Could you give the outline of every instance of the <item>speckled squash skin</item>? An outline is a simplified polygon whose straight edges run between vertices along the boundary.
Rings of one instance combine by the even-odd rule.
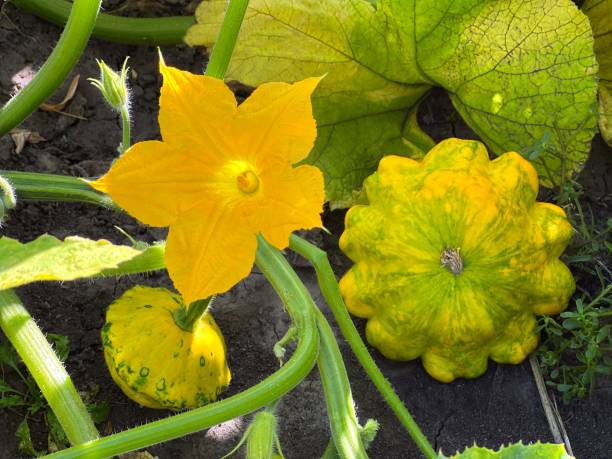
[[[194,324],[192,333],[182,329],[174,322],[173,313],[181,304],[180,296],[165,289],[138,286],[129,290],[108,307],[106,322],[101,332],[106,363],[114,380],[127,396],[142,405],[151,408],[161,408],[177,410],[202,406],[217,399],[218,395],[228,386],[231,377],[226,360],[226,349],[222,334],[211,315],[207,312]]]
[[[562,208],[551,204],[536,202],[538,177],[532,165],[518,154],[511,151],[490,162],[485,146],[475,141],[449,139],[435,146],[421,161],[395,156],[383,157],[376,172],[365,180],[364,186],[369,204],[355,206],[348,211],[339,246],[355,264],[340,281],[340,288],[350,312],[367,320],[366,339],[390,359],[406,361],[421,357],[425,369],[436,379],[447,383],[458,377],[474,378],[486,372],[488,357],[500,363],[519,363],[537,347],[536,314],[557,314],[565,308],[576,287],[571,272],[558,258],[571,239],[573,231]]]

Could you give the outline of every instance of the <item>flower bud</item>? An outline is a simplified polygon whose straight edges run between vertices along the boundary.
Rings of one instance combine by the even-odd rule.
[[[120,74],[114,71],[102,60],[97,60],[100,70],[100,80],[88,79],[92,84],[99,89],[107,103],[115,110],[119,112],[129,103],[129,91],[127,85],[127,70],[128,72],[127,62],[128,58],[126,57],[121,70]]]

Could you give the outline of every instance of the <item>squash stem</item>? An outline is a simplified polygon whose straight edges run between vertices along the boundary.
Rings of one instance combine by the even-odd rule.
[[[187,313],[187,324],[193,328],[193,324],[205,313],[212,304],[214,296],[208,298],[203,300],[198,300],[190,304]]]
[[[75,0],[73,4],[66,26],[57,44],[47,60],[30,83],[26,86],[0,110],[0,136],[6,133],[19,124],[41,105],[61,85],[80,57],[88,41],[95,23],[101,0]]]
[[[214,296],[208,298],[203,300],[198,300],[191,303],[188,308],[181,306],[174,311],[173,316],[175,323],[182,329],[188,332],[192,332],[194,324],[201,318],[212,304]]]
[[[127,103],[123,105],[120,111],[122,122],[122,141],[118,149],[120,156],[130,147],[131,143],[131,126],[130,111]]]
[[[409,412],[388,381],[377,366],[367,349],[353,323],[347,311],[339,290],[338,284],[328,259],[326,253],[314,245],[295,235],[290,236],[290,248],[311,262],[315,269],[320,289],[334,316],[342,333],[362,366],[396,416],[404,426],[416,444],[427,459],[433,459],[437,458],[435,451]]]
[[[248,6],[249,0],[230,0],[217,40],[210,55],[208,64],[205,73],[207,75],[214,78],[223,79],[229,64],[235,45],[246,10]]]
[[[110,197],[93,189],[85,180],[76,177],[28,172],[14,171],[6,171],[2,170],[0,175],[10,183],[14,189],[18,201],[22,200],[29,201],[53,201],[76,202],[93,204],[114,210],[121,210]]]
[[[313,303],[312,307],[316,312],[316,317],[320,340],[320,350],[317,363],[325,396],[333,443],[340,458],[347,459],[367,459],[368,457],[360,436],[360,429],[357,418],[349,380],[339,347],[331,327],[319,309]]]
[[[278,250],[269,244],[260,236],[256,257],[256,264],[269,281],[284,303],[298,330],[298,342],[296,350],[286,364],[273,374],[258,384],[229,398],[212,404],[140,426],[55,453],[44,457],[49,459],[66,458],[84,459],[110,457],[187,435],[256,410],[265,406],[289,392],[309,374],[317,360],[319,349],[319,341],[312,300],[307,290],[291,267]]]
[[[95,439],[99,436],[95,426],[85,406],[65,369],[44,335],[27,311],[15,293],[11,290],[0,291],[0,326],[29,370],[45,398],[48,402],[72,445],[79,445]]]
[[[100,13],[93,28],[92,36],[107,41],[139,45],[168,45],[181,44],[188,28],[196,23],[194,16],[182,16],[159,18],[139,18],[115,16],[110,14]],[[68,19],[72,4],[65,0],[10,0],[14,5],[39,17],[58,25],[63,26]]]

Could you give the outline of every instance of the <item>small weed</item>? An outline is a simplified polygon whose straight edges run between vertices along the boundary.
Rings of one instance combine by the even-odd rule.
[[[583,398],[595,389],[597,375],[612,375],[612,273],[609,268],[612,251],[612,245],[608,239],[612,231],[612,218],[607,220],[604,227],[598,225],[590,206],[582,200],[582,187],[576,182],[567,180],[562,186],[556,201],[565,209],[569,219],[576,232],[572,243],[563,257],[563,261],[571,268],[576,278],[579,296],[571,307],[556,318],[550,317],[540,317],[539,328],[543,333],[543,341],[537,353],[544,377],[548,385],[558,390],[562,395],[564,402],[568,403],[576,398]]]
[[[584,296],[575,301],[575,308],[561,313],[558,319],[550,317],[541,317],[540,330],[544,331],[546,337],[538,350],[538,355],[543,374],[549,386],[553,387],[562,393],[564,402],[568,403],[575,398],[583,398],[595,388],[597,375],[608,375],[612,374],[612,311],[609,307],[612,303],[612,285],[608,285],[595,299],[586,304]]]
[[[68,446],[68,441],[62,427],[37,386],[33,378],[23,366],[14,348],[8,343],[0,343],[0,409],[8,409],[23,418],[14,434],[19,438],[18,449],[23,454],[31,456],[38,456],[44,453],[57,451]],[[31,436],[29,421],[35,421],[44,422],[47,433],[47,451],[37,451],[34,447]],[[68,337],[56,334],[47,334],[48,339],[53,343],[56,353],[63,362],[68,357],[70,350]],[[96,403],[90,400],[86,405],[95,422],[102,422],[108,417],[109,407],[107,402]],[[18,385],[8,383],[5,378],[5,373],[9,371],[13,372],[19,377]]]
[[[563,259],[570,266],[597,278],[602,286],[612,283],[612,273],[606,261],[610,259],[612,252],[612,243],[608,240],[612,232],[612,218],[608,218],[603,227],[599,226],[589,204],[584,205],[581,200],[583,192],[581,185],[574,181],[567,180],[562,186],[556,201],[565,209],[569,220],[576,232],[574,239]]]

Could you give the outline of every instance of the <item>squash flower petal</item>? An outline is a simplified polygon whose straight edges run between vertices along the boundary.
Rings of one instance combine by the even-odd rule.
[[[144,141],[133,145],[129,150],[116,161],[108,173],[90,184],[95,189],[109,194],[118,205],[139,220],[149,225],[161,227],[168,226],[175,222],[182,208],[188,207],[193,196],[202,195],[206,189],[201,177],[207,169],[205,161],[184,161],[182,151],[170,143],[157,141]]]
[[[316,135],[316,124],[312,114],[310,97],[321,78],[310,78],[293,85],[284,83],[270,83],[259,86],[240,106],[240,112],[247,128],[241,138],[243,146],[253,145],[255,150],[265,157],[272,153],[288,159],[292,164],[306,158],[313,146]]]
[[[231,206],[221,206],[213,202],[205,202],[182,215],[180,220],[170,228],[166,245],[165,259],[169,273],[175,286],[187,302],[207,297],[215,293],[225,292],[250,273],[254,262],[257,245],[255,233],[244,223],[242,215]]]
[[[250,273],[255,257],[257,234],[262,233],[271,244],[280,249],[286,249],[291,231],[320,227],[324,197],[323,174],[315,166],[293,165],[307,156],[316,138],[316,124],[312,114],[311,95],[321,78],[310,78],[293,84],[271,83],[260,85],[246,101],[238,105],[231,91],[223,81],[170,67],[160,60],[160,71],[163,76],[159,119],[162,141],[146,141],[135,144],[118,159],[104,176],[90,183],[93,188],[109,194],[119,206],[145,224],[169,228],[165,259],[168,271],[176,287],[187,303],[226,291]]]

